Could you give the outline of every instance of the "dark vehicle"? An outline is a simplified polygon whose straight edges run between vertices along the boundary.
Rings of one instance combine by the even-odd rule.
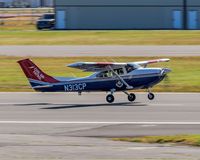
[[[45,29],[53,29],[55,25],[55,14],[51,13],[47,13],[49,14],[44,14],[37,22],[37,28],[38,30]]]

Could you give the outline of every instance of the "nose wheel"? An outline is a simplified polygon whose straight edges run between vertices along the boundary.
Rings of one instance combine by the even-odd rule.
[[[155,96],[153,93],[149,93],[148,96],[149,101],[150,100],[154,100]]]
[[[151,88],[148,88],[147,90],[149,94],[148,95],[148,99],[150,100],[154,100],[155,96],[151,91]]]

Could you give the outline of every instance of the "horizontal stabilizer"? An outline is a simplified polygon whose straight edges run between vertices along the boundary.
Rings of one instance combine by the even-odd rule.
[[[50,88],[54,86],[52,85],[45,85],[41,86],[37,86],[33,87],[33,89],[37,89]]]

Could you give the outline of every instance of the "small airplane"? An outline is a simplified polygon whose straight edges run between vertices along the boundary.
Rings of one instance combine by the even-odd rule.
[[[114,97],[114,93],[119,91],[124,92],[128,97],[128,101],[132,102],[136,100],[136,94],[127,92],[130,90],[147,89],[148,93],[148,99],[153,100],[155,96],[151,91],[151,88],[163,80],[166,76],[171,70],[167,68],[146,68],[149,64],[161,62],[167,62],[171,59],[161,59],[146,61],[135,62],[123,63],[101,62],[79,62],[68,65],[69,67],[82,70],[86,72],[93,72],[93,74],[89,76],[81,78],[69,77],[64,78],[62,77],[53,77],[46,74],[29,59],[25,59],[18,61],[30,84],[35,91],[44,92],[78,92],[79,96],[83,92],[90,92],[94,91],[109,92],[106,98],[108,103],[113,103],[115,99]]]

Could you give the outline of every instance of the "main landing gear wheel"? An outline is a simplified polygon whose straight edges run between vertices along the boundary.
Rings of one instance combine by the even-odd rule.
[[[109,103],[113,103],[114,101],[114,96],[111,94],[109,94],[106,98],[107,102]]]
[[[128,95],[128,99],[131,103],[132,102],[136,100],[136,98],[135,94],[132,93]]]
[[[149,93],[148,95],[148,99],[151,100],[152,100],[156,97],[155,96],[153,93]]]

